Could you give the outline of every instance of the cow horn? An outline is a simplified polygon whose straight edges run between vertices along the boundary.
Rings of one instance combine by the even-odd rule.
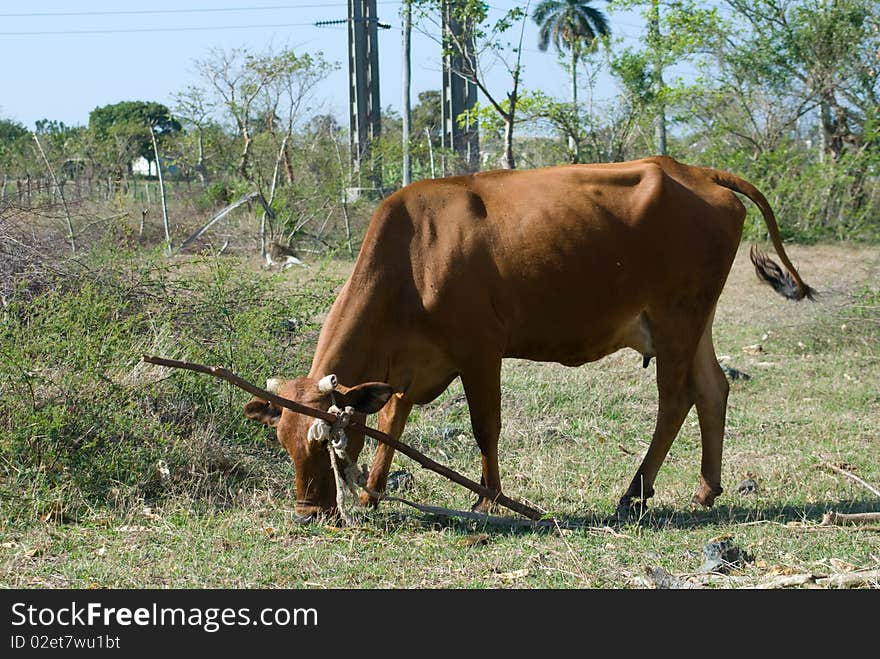
[[[318,388],[321,393],[327,393],[332,392],[335,387],[337,383],[337,378],[335,374],[329,374],[320,379],[318,383]]]

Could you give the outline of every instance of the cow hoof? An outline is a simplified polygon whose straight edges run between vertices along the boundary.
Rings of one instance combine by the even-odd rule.
[[[472,512],[488,515],[498,511],[498,506],[491,500],[481,496],[471,508]]]
[[[627,494],[621,497],[616,510],[616,517],[622,521],[627,521],[632,519],[641,517],[647,510],[647,500],[640,497]]]
[[[317,515],[313,513],[308,515],[302,515],[294,514],[293,519],[294,523],[302,525],[306,525],[311,524],[317,521]]]
[[[364,507],[374,509],[378,506],[379,499],[376,497],[366,492],[362,492],[359,496],[359,504]]]
[[[703,483],[701,483],[697,491],[692,498],[692,503],[697,504],[708,509],[712,507],[717,496],[718,496],[724,491],[720,486],[713,488]]]

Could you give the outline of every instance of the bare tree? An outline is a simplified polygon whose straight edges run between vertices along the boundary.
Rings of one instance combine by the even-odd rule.
[[[220,49],[212,49],[208,58],[196,61],[195,66],[200,76],[209,84],[232,119],[242,140],[241,150],[237,169],[240,176],[245,179],[250,180],[249,170],[254,130],[254,104],[274,75],[273,67],[265,65],[272,55],[255,55],[242,48],[227,51]]]
[[[202,186],[206,187],[208,183],[208,177],[205,156],[205,149],[204,140],[206,127],[211,123],[213,114],[215,110],[215,104],[208,96],[204,89],[191,85],[176,95],[174,108],[175,114],[187,124],[193,127],[196,135],[197,153],[197,159],[195,168]]]
[[[268,194],[268,205],[272,204],[277,193],[280,171],[284,171],[285,181],[290,186],[294,181],[294,173],[289,154],[289,148],[303,110],[306,105],[313,111],[314,107],[312,103],[314,88],[337,67],[325,60],[320,52],[314,55],[306,54],[298,56],[292,51],[285,50],[277,55],[262,60],[259,66],[272,68],[264,73],[267,81],[257,101],[258,109],[275,141],[276,153]],[[266,260],[268,243],[267,234],[272,234],[271,217],[264,211],[261,222],[261,255]]]

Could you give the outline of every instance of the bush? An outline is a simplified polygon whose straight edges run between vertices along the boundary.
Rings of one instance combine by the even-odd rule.
[[[266,444],[267,432],[240,413],[247,394],[212,378],[145,365],[140,359],[143,352],[226,366],[258,384],[272,374],[305,373],[320,326],[312,319],[333,301],[332,284],[290,293],[281,275],[256,272],[231,259],[201,259],[173,262],[103,251],[79,263],[70,261],[50,274],[50,286],[35,293],[21,280],[7,302],[0,326],[0,434],[0,452],[4,482],[21,496],[26,492],[37,508],[62,499],[69,510],[79,504],[124,506],[136,501],[195,495],[228,503],[241,487],[294,483],[286,456],[273,444]]]

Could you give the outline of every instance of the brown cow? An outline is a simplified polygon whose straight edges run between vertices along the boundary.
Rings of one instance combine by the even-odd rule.
[[[525,171],[495,171],[415,183],[387,197],[375,212],[353,271],[333,305],[322,328],[309,375],[284,382],[278,394],[324,411],[331,405],[330,393],[319,391],[318,379],[333,372],[341,383],[334,392],[337,406],[350,405],[363,415],[379,411],[379,429],[399,439],[412,406],[432,402],[458,375],[467,397],[474,435],[482,455],[482,484],[501,492],[497,449],[500,430],[500,368],[505,356],[579,366],[628,346],[657,361],[658,415],[650,447],[620,503],[623,507],[652,496],[658,471],[691,406],[696,405],[702,437],[702,461],[695,501],[708,507],[721,492],[721,463],[728,385],[714,353],[711,328],[715,307],[738,249],[746,208],[731,191],[744,194],[760,208],[774,246],[790,276],[753,247],[752,258],[759,276],[791,300],[813,296],[785,255],[772,210],[764,196],[750,183],[725,172],[681,164],[670,158],[659,157],[624,163],[564,166]],[[254,398],[244,407],[249,417],[277,427],[277,435],[295,463],[298,516],[306,517],[335,511],[335,483],[326,449],[306,436],[312,419]],[[368,478],[368,488],[383,492],[394,450],[380,444]],[[350,432],[345,459],[355,465],[365,438]],[[482,499],[474,507],[485,511],[492,502]]]

